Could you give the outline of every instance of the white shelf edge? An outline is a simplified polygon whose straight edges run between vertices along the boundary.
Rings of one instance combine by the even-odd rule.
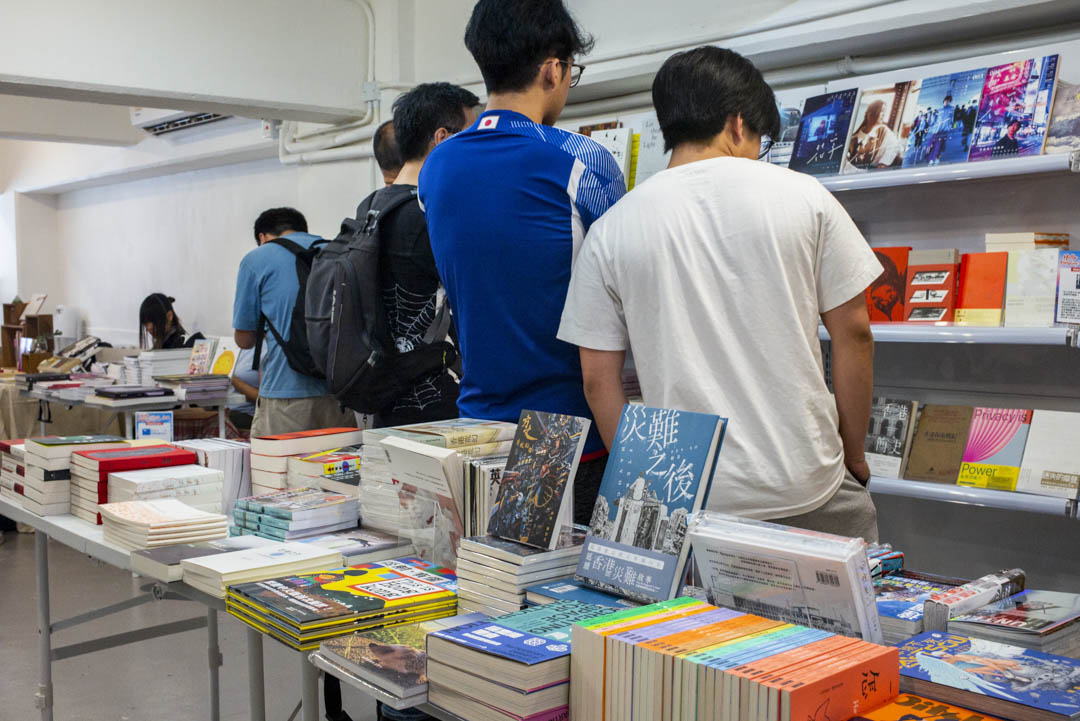
[[[1080,172],[1080,150],[1065,153],[958,163],[929,167],[873,171],[859,174],[824,176],[818,178],[829,191],[834,192],[904,186],[1031,174]]]
[[[1076,347],[1077,329],[1064,327],[1034,328],[981,327],[971,326],[941,326],[900,323],[871,324],[875,342],[969,344],[1046,345],[1054,346]],[[831,340],[825,326],[819,325],[818,330],[819,339],[823,341]]]
[[[1035,513],[1064,517],[1073,517],[1073,502],[1064,498],[1021,493],[925,482],[872,477],[868,487],[872,493],[900,496],[928,500]]]

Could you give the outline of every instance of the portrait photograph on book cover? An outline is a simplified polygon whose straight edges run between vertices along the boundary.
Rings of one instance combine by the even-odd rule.
[[[907,81],[884,87],[863,90],[847,150],[842,173],[852,173],[901,167],[906,138],[910,128],[903,128],[904,110],[913,82]]]

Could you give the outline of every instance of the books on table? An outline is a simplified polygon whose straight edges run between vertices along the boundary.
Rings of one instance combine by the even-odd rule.
[[[197,558],[240,550],[276,544],[277,542],[252,535],[223,538],[218,540],[189,544],[183,544],[133,551],[131,555],[132,570],[141,575],[146,576],[165,582],[179,582],[183,576],[182,560]]]
[[[1034,411],[1019,473],[1016,490],[1029,493],[1076,499],[1080,488],[1080,458],[1074,451],[1080,441],[1080,414],[1039,409]]]
[[[475,613],[360,632],[328,639],[322,643],[318,652],[320,656],[373,686],[378,691],[377,698],[396,709],[410,708],[427,701],[427,667],[426,638],[429,633],[487,619],[483,614]]]
[[[482,536],[487,534],[492,507],[497,498],[503,473],[508,461],[508,455],[491,455],[474,458],[463,458],[464,476],[464,531],[467,536]]]
[[[1008,597],[1023,590],[1026,582],[1026,577],[1023,569],[1006,569],[979,578],[944,592],[934,593],[923,603],[924,630],[946,631],[948,620],[952,617],[972,611],[985,605]]]
[[[174,498],[192,507],[219,514],[222,510],[223,472],[192,464],[186,465],[113,472],[108,474],[108,496],[109,502]]]
[[[26,439],[24,443],[26,453],[29,457],[28,461],[33,462],[34,458],[65,461],[64,469],[69,467],[71,454],[77,450],[95,450],[109,448],[128,447],[127,441],[119,436],[111,435],[82,435],[78,436],[55,436]]]
[[[231,517],[236,499],[252,496],[251,485],[250,446],[247,442],[220,438],[208,438],[174,442],[173,445],[193,451],[197,455],[197,464],[213,469],[221,471],[223,475],[222,512]]]
[[[302,454],[309,454],[334,448],[360,443],[363,437],[363,431],[358,428],[341,428],[319,429],[259,437],[252,437],[251,442],[251,454],[271,456],[284,456]]]
[[[868,465],[873,476],[885,478],[898,479],[902,477],[903,463],[908,455],[914,433],[916,412],[919,404],[915,401],[879,397],[873,397],[870,420],[864,446]]]
[[[236,500],[233,512],[233,523],[245,532],[281,540],[290,540],[311,536],[316,536],[339,530],[356,528],[359,521],[359,505],[357,497],[331,493],[314,488],[297,488]]]
[[[562,527],[572,525],[573,480],[584,448],[591,423],[590,419],[523,409],[489,524],[491,535],[542,548],[552,549],[557,546]]]
[[[25,469],[22,483],[23,507],[39,515],[56,515],[68,513],[71,509],[71,455],[76,450],[90,450],[110,448],[129,448],[128,443],[118,436],[104,435],[84,435],[80,436],[54,436],[26,439],[24,443]]]
[[[572,578],[562,578],[557,580],[534,584],[525,588],[525,602],[529,605],[544,605],[562,600],[572,600],[597,606],[616,609],[636,607],[642,605],[635,601],[608,593],[588,586]]]
[[[98,507],[103,519],[105,541],[130,550],[221,539],[227,535],[227,521],[224,515],[197,510],[175,499],[157,499],[103,504]]]
[[[625,405],[616,431],[614,445],[601,483],[576,575],[585,584],[645,603],[677,596],[683,580],[690,547],[685,542],[688,518],[705,504],[716,456],[720,452],[727,420],[719,416],[635,405]]]
[[[1080,658],[1080,594],[1029,589],[951,618],[948,624],[948,632],[970,637],[1005,643],[1059,655]]]
[[[231,378],[237,369],[237,363],[241,350],[232,338],[218,337],[216,341],[213,357],[206,372],[210,374],[227,376]]]
[[[300,538],[295,542],[309,544],[341,553],[344,565],[353,565],[403,557],[413,555],[411,543],[395,535],[374,529],[356,528],[342,530],[327,534]]]
[[[189,465],[195,463],[196,457],[194,453],[166,444],[123,448],[112,448],[93,451],[77,451],[72,454],[70,471],[72,514],[89,522],[101,525],[102,521],[96,506],[113,500],[133,500],[137,497],[156,497],[131,495],[110,499],[108,492],[108,480],[111,472]],[[221,510],[211,508],[205,510]]]
[[[371,429],[365,429],[363,433],[363,442],[365,446],[378,444],[383,438],[394,436],[441,447],[455,449],[508,441],[513,440],[517,426],[513,423],[464,418],[441,421]]]
[[[193,375],[202,375],[208,373],[213,359],[216,345],[216,339],[208,338],[202,338],[194,341],[192,346],[187,373]]]
[[[979,713],[992,714],[1017,721],[1070,721],[1080,718],[1080,661],[1011,645],[948,633],[932,631],[920,634],[900,646],[901,690],[969,708]]]
[[[314,573],[293,575],[251,583],[236,584],[227,588],[226,603],[229,613],[250,626],[270,635],[296,650],[313,650],[325,639],[358,631],[455,615],[456,606],[456,577],[453,571],[414,557],[328,569]]]
[[[463,609],[482,612],[495,616],[517,611],[525,604],[526,586],[569,576],[575,571],[581,551],[581,537],[576,538],[577,544],[554,550],[544,550],[488,536],[462,539],[457,561],[459,604]]]
[[[908,571],[902,571],[884,575],[874,581],[876,601],[884,642],[890,645],[895,645],[925,630],[923,623],[923,603],[933,595],[946,592],[962,584],[962,580]]]
[[[361,450],[357,445],[303,456],[287,457],[286,487],[316,486],[328,491],[358,496],[361,476]]]
[[[292,542],[285,542],[258,546],[215,555],[185,559],[181,561],[185,583],[214,597],[224,598],[227,586],[293,574],[311,573],[324,568],[336,568],[342,564],[342,553],[317,546]]]
[[[944,703],[938,700],[910,693],[903,693],[894,700],[875,709],[860,713],[860,718],[869,721],[916,721],[920,719],[961,719],[973,721],[1005,721],[1002,719],[982,713],[977,714],[973,710]]]
[[[881,642],[882,636],[868,563],[866,545],[862,539],[809,531],[702,510],[691,518],[688,534],[710,602],[730,608],[755,612],[779,620],[861,638],[873,642]]]

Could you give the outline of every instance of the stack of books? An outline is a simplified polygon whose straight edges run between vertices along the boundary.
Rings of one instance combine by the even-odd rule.
[[[133,550],[214,540],[226,537],[228,533],[227,519],[222,515],[200,511],[174,499],[152,500],[111,503],[98,506],[103,518],[104,540],[127,550]]]
[[[220,471],[193,464],[176,466],[149,468],[138,470],[112,472],[108,474],[108,498],[110,503],[168,498],[174,498],[193,508],[211,513],[222,513],[223,475]]]
[[[536,584],[572,576],[578,563],[582,538],[578,538],[578,544],[554,550],[545,550],[489,536],[462,539],[457,564],[459,603],[464,610],[482,612],[492,616],[500,616],[520,610],[525,604],[526,587]]]
[[[596,589],[572,578],[563,578],[538,584],[525,587],[525,606],[544,605],[563,600],[572,600],[597,606],[615,609],[630,608],[642,605],[638,602]]]
[[[297,488],[241,499],[235,503],[233,514],[234,525],[242,534],[255,534],[281,541],[321,535],[338,530],[356,528],[359,524],[359,502],[357,497],[331,493],[315,488]]]
[[[946,631],[949,619],[975,610],[993,602],[1007,598],[1024,590],[1026,582],[1026,575],[1022,569],[1006,569],[984,576],[941,593],[933,593],[923,604],[924,630]]]
[[[876,578],[874,584],[877,607],[884,643],[896,645],[924,631],[924,602],[936,594],[944,594],[967,582],[963,579],[940,576],[908,570],[903,570]]]
[[[188,368],[191,354],[191,350],[187,348],[163,349],[142,351],[139,355],[134,357],[134,374],[135,380],[125,381],[147,386],[153,385],[153,379],[157,376],[165,376],[185,374]],[[128,362],[128,357],[125,357],[125,366],[129,369]]]
[[[340,678],[351,675],[364,684],[360,688],[383,703],[399,710],[414,707],[427,701],[427,667],[426,640],[428,634],[478,621],[488,620],[483,614],[474,613],[360,632],[328,639],[321,644],[319,651],[312,655],[312,662]]]
[[[25,472],[25,446],[22,439],[13,439],[0,442],[0,497],[18,505],[22,506]]]
[[[566,600],[546,606],[539,606],[488,620],[481,620],[433,633],[428,638],[427,652],[428,696],[430,702],[462,718],[565,718],[570,696],[571,625],[601,617],[610,610]],[[653,691],[659,695],[658,685]]]
[[[220,438],[208,438],[174,442],[174,445],[196,453],[198,464],[213,469],[220,470],[224,475],[222,501],[222,512],[230,518],[234,508],[235,501],[252,495],[251,484],[250,446],[247,442]]]
[[[361,446],[347,446],[347,447],[301,456],[292,456],[287,458],[287,487],[318,487],[324,490],[359,497],[359,486],[361,478]]]
[[[344,565],[352,565],[405,557],[414,555],[413,546],[406,540],[400,539],[395,535],[373,529],[356,528],[342,530],[328,534],[300,538],[296,542],[313,545],[342,554]]]
[[[192,375],[182,374],[163,374],[154,376],[154,381],[163,387],[171,390],[179,401],[194,402],[209,400],[219,400],[228,393],[231,386],[230,376],[226,375],[202,374]]]
[[[291,543],[287,542],[182,560],[183,581],[194,588],[217,598],[224,598],[228,586],[296,574],[312,573],[325,568],[336,568],[342,566],[342,555],[338,552],[307,544]]]
[[[16,377],[15,384],[18,389],[26,391],[30,391],[39,383],[54,381],[65,381],[70,379],[70,374],[66,373],[61,373],[48,372],[44,373],[27,373]]]
[[[469,536],[485,536],[488,532],[488,525],[494,501],[498,496],[501,480],[508,461],[508,455],[491,455],[464,459],[464,533]]]
[[[1037,590],[1026,590],[1009,597],[963,614],[953,616],[948,623],[948,632],[973,638],[1004,643],[1057,655],[1080,658],[1080,594]]]
[[[250,535],[223,538],[218,540],[187,544],[181,544],[133,551],[131,555],[131,564],[133,572],[167,583],[180,581],[183,577],[182,560],[197,558],[259,547],[281,545],[277,542],[256,536]]]
[[[915,694],[966,707],[980,714],[991,714],[1018,721],[1071,721],[1080,718],[1080,661],[1011,645],[946,633],[930,631],[912,638],[899,648],[901,669],[900,690],[907,694]]]
[[[605,718],[782,719],[821,719],[836,713],[845,718],[876,707],[894,698],[899,690],[899,656],[896,649],[853,638],[706,604],[691,598],[682,598],[632,609],[626,609],[574,624],[572,637],[570,717],[578,721]]]
[[[26,466],[23,507],[41,516],[65,514],[69,512],[71,495],[70,470],[72,453],[76,450],[95,450],[111,448],[128,448],[128,443],[118,436],[103,435],[48,437],[29,439],[25,441]]]
[[[413,557],[330,569],[311,574],[302,574],[228,587],[226,599],[228,612],[248,625],[275,638],[291,648],[303,651],[317,649],[321,640],[354,632],[450,616],[456,613],[456,578],[453,571]]]
[[[71,514],[96,525],[103,523],[97,506],[115,500],[130,500],[166,496],[130,495],[114,499],[109,497],[109,477],[112,472],[192,464],[196,461],[194,453],[168,445],[133,447],[73,452],[71,463]]]
[[[290,487],[288,481],[289,456],[306,456],[360,443],[363,432],[360,428],[326,428],[298,432],[251,438],[252,493],[258,495]]]
[[[166,402],[173,399],[174,395],[172,390],[151,385],[114,385],[106,387],[97,388],[94,393],[85,397],[85,403],[110,407],[119,407],[145,405],[149,402],[161,401]]]
[[[115,380],[106,376],[91,374],[72,374],[72,381],[78,381],[78,386],[60,389],[55,394],[58,400],[76,403],[84,401],[89,397],[96,394],[99,389],[115,386]]]

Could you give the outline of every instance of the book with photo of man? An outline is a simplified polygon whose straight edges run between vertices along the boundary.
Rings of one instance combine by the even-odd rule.
[[[873,88],[862,91],[842,169],[842,173],[854,173],[880,169],[897,168],[902,166],[905,136],[903,127],[904,111],[913,84],[911,80],[883,87]]]
[[[871,283],[866,292],[868,315],[871,323],[903,321],[905,316],[905,291],[909,254],[912,248],[905,246],[873,248],[874,253],[883,268],[882,274]]]
[[[790,169],[814,175],[826,175],[839,173],[843,159],[858,91],[856,88],[809,97],[804,104],[799,130],[788,165]]]
[[[917,96],[909,101],[913,113],[908,141],[903,161],[904,168],[927,166],[967,161],[970,150],[970,145],[987,71],[986,67],[923,79]]]
[[[1055,84],[1058,55],[1049,55],[1042,57],[1017,61],[992,67],[988,70],[971,145],[969,160],[1036,155],[1041,154],[1044,146]]]
[[[545,549],[556,549],[562,527],[572,525],[571,503],[575,476],[591,423],[590,419],[523,409],[489,522],[488,531],[491,535]]]

